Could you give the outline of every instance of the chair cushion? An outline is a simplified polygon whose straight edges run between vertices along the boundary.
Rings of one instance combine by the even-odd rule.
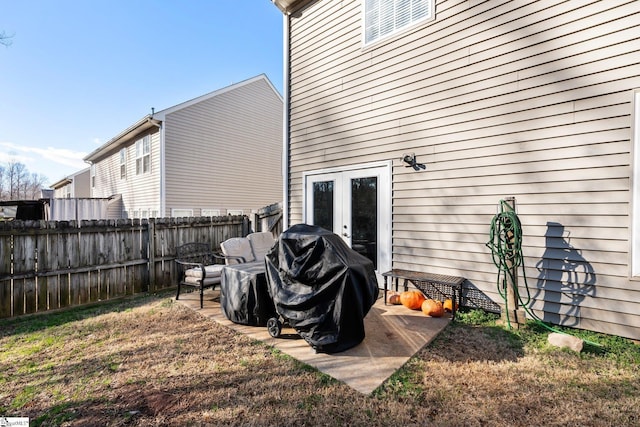
[[[207,277],[204,280],[204,284],[206,285],[214,283],[220,283],[220,278],[222,275],[222,269],[223,265],[217,264],[212,265],[206,265],[203,270],[207,273]],[[184,271],[184,279],[185,283],[191,283],[198,284],[198,280],[202,279],[202,270],[198,267],[194,267]]]
[[[221,276],[218,276],[214,277],[207,277],[204,281],[203,285],[206,286],[213,285],[221,283]],[[200,286],[199,282],[200,278],[192,276],[185,276],[183,283],[191,285]]]
[[[255,232],[257,233],[252,233],[247,236],[252,248],[255,261],[263,262],[265,258],[266,253],[271,249],[276,242],[271,232]]]
[[[247,238],[237,237],[228,239],[221,243],[221,249],[224,255],[229,256],[239,256],[244,258],[245,262],[251,262],[255,261],[250,242]],[[242,263],[242,261],[237,259],[230,259],[226,259],[226,264],[233,264]]]

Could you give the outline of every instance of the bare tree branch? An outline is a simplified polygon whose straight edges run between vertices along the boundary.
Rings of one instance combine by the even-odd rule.
[[[12,39],[13,35],[7,35],[5,31],[0,31],[0,45],[9,46],[11,45],[13,41]]]
[[[45,176],[35,173],[29,173],[25,165],[19,162],[12,160],[4,166],[0,166],[0,201],[5,200],[38,200],[41,196],[41,191],[44,187],[44,184],[47,180]]]

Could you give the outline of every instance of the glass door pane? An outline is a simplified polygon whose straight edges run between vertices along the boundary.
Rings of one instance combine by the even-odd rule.
[[[377,177],[373,177],[351,178],[351,196],[350,205],[351,215],[350,222],[352,234],[351,235],[351,245],[354,250],[372,260],[377,270],[378,222],[378,192]]]
[[[334,228],[334,181],[317,181],[313,183],[312,197],[313,199],[313,210],[311,223],[322,227],[333,232]]]

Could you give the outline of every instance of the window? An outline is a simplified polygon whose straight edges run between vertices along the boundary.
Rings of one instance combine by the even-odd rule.
[[[136,142],[136,176],[144,173],[148,173],[150,169],[150,136],[147,135],[143,138],[137,141]]]
[[[202,208],[201,211],[201,216],[206,217],[213,217],[220,216],[220,209],[212,209]]]
[[[122,148],[119,153],[120,174],[120,179],[125,179],[126,177],[126,149]]]
[[[95,182],[96,168],[95,164],[92,164],[90,167],[90,178],[91,188],[95,188]]]
[[[631,275],[635,277],[640,277],[640,88],[634,92],[633,133],[632,183],[632,216],[631,220],[632,224],[631,229]]]
[[[136,209],[132,211],[132,215],[131,218],[140,219],[147,219],[154,218],[158,217],[157,212],[158,214],[158,211],[153,209],[146,209],[142,208],[144,209]]]
[[[401,31],[417,23],[433,18],[434,14],[433,0],[365,0],[364,5],[364,29],[363,33],[364,43],[366,45]]]
[[[172,209],[171,214],[172,217],[193,217],[193,209]]]
[[[239,209],[228,209],[227,211],[227,215],[235,216],[239,216],[243,215],[243,210]]]

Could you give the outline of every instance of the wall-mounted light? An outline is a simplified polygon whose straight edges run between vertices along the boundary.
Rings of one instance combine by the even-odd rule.
[[[422,163],[418,163],[416,157],[414,153],[403,154],[402,161],[408,164],[404,167],[412,167],[415,171],[424,170],[426,169],[426,166]]]

